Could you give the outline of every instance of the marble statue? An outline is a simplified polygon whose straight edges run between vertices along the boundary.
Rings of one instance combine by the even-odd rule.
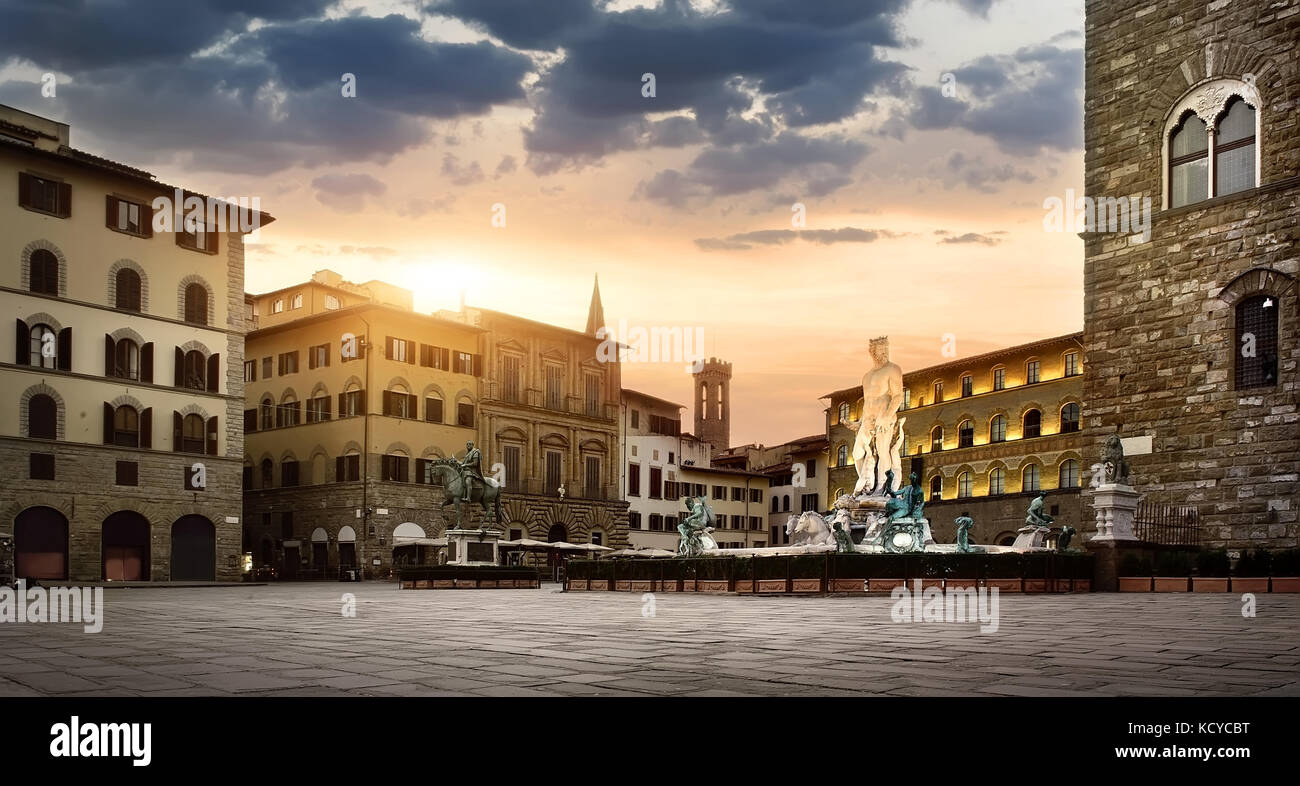
[[[955,519],[955,523],[957,526],[957,551],[961,553],[970,553],[972,550],[969,540],[969,531],[974,522],[967,512],[963,512],[963,514]]]
[[[1068,526],[1063,526],[1057,545],[1057,550],[1063,552],[1068,550],[1071,539],[1076,532],[1075,528]]]
[[[1113,432],[1106,440],[1101,455],[1102,460],[1103,482],[1128,485],[1129,466],[1124,457],[1122,442],[1118,434]]]
[[[902,369],[890,361],[887,336],[870,340],[871,369],[862,377],[863,405],[852,455],[858,478],[854,490],[855,495],[865,490],[872,495],[879,494],[881,482],[888,471],[902,468],[900,459],[901,437],[897,413],[903,401]]]
[[[1046,527],[1050,527],[1054,520],[1053,517],[1043,512],[1043,508],[1045,497],[1045,492],[1041,490],[1031,503],[1027,511],[1026,522],[1026,526],[1039,528]]]
[[[713,531],[713,525],[716,520],[704,497],[688,497],[684,500],[689,514],[682,517],[678,525],[678,529],[681,539],[679,546],[679,555],[688,556],[699,556],[703,551],[717,549],[717,544],[709,533]]]
[[[790,537],[791,545],[795,546],[812,545],[836,545],[836,537],[830,525],[822,515],[815,511],[808,511],[797,515],[792,514],[787,521],[786,532]],[[841,516],[837,514],[831,518],[837,522],[841,520]]]

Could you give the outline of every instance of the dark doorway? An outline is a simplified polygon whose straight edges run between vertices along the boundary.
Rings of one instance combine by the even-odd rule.
[[[107,581],[145,581],[149,580],[150,556],[150,524],[142,515],[133,511],[120,511],[105,518],[102,527],[102,578]]]
[[[557,550],[550,550],[548,554],[548,563],[552,573],[552,581],[562,581],[564,576],[565,554]],[[567,542],[568,535],[566,527],[561,524],[555,524],[548,530],[548,541],[553,543],[558,542]]]
[[[328,565],[328,545],[324,542],[314,542],[312,545],[312,564],[313,568],[319,571],[323,571],[327,569]]]
[[[300,564],[300,551],[298,546],[285,546],[283,556],[284,561],[282,578],[286,580],[296,580],[298,576]]]
[[[341,568],[348,568],[356,566],[356,556],[355,543],[351,542],[345,542],[338,545],[339,551],[339,563]]]
[[[15,518],[15,577],[20,578],[55,580],[66,580],[68,576],[68,522],[61,512],[49,507],[33,507],[23,511]]]
[[[171,581],[214,581],[216,557],[215,540],[215,527],[207,518],[197,515],[187,515],[175,521],[172,527],[171,552]]]

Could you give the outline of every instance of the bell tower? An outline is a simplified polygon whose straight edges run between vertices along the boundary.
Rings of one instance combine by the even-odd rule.
[[[702,363],[698,371],[693,372],[694,434],[703,441],[710,443],[714,451],[727,449],[730,445],[730,403],[729,398],[732,364],[713,357]]]

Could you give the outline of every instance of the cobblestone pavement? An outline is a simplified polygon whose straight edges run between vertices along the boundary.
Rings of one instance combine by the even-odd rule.
[[[1120,594],[1001,596],[998,632],[981,633],[976,623],[893,623],[889,597],[784,597],[656,595],[654,617],[645,617],[640,593],[562,593],[552,584],[540,590],[402,591],[387,583],[314,583],[220,588],[105,589],[106,619],[102,633],[86,635],[79,624],[0,624],[0,695],[847,695],[1300,695],[1300,595],[1259,595],[1256,618],[1243,619],[1241,596],[1233,594]],[[356,617],[341,616],[344,592],[356,594]]]

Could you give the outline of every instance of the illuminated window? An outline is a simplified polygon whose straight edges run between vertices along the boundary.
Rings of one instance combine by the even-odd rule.
[[[1005,473],[1003,469],[999,468],[995,468],[989,472],[989,495],[1000,495],[1004,493],[1005,483]]]
[[[971,476],[969,472],[963,472],[958,475],[957,482],[957,494],[958,498],[966,498],[971,496]]]
[[[1039,491],[1039,466],[1031,464],[1024,468],[1022,472],[1022,491]]]
[[[1078,460],[1070,459],[1065,461],[1060,465],[1058,486],[1061,488],[1074,488],[1080,486],[1079,465]]]
[[[1006,441],[1006,418],[1002,415],[995,415],[990,422],[990,441],[995,443]]]

